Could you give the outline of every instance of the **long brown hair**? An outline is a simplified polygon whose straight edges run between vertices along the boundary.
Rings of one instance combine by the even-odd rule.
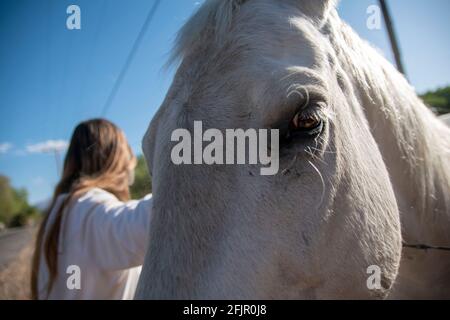
[[[128,184],[128,173],[130,169],[137,162],[122,131],[112,123],[103,119],[94,119],[80,123],[74,130],[64,163],[62,177],[55,189],[51,204],[40,226],[37,236],[35,250],[32,263],[31,292],[32,299],[38,299],[38,276],[41,254],[45,257],[49,272],[49,281],[46,292],[49,293],[58,273],[58,247],[62,218],[65,210],[73,200],[95,187],[103,189],[113,194],[121,201],[126,201],[130,199]],[[58,209],[53,223],[49,226],[49,217],[56,204],[58,197],[63,194],[67,194]]]

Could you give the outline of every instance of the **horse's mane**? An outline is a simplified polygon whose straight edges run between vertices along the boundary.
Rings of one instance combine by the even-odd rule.
[[[379,108],[386,121],[390,122],[400,153],[399,157],[407,163],[406,169],[416,184],[410,187],[416,192],[417,207],[423,214],[422,218],[436,218],[437,211],[448,215],[450,208],[450,171],[448,167],[450,154],[450,131],[424,104],[418,97],[414,89],[400,73],[375,49],[360,37],[334,13],[329,19],[326,32],[330,32],[330,40],[341,64],[346,66],[345,70],[349,75],[358,88],[358,92],[363,102],[362,107]]]
[[[450,171],[447,167],[450,150],[449,129],[444,126],[425,106],[403,76],[373,48],[360,37],[338,17],[337,12],[333,11],[321,30],[329,36],[331,46],[335,52],[336,56],[357,89],[360,99],[364,100],[361,105],[367,107],[380,108],[386,120],[390,122],[400,151],[400,157],[405,161],[415,182],[415,189],[417,196],[417,205],[426,216],[432,217],[440,201],[444,201],[446,213],[450,211],[450,194],[446,191],[450,189]],[[200,44],[210,41],[221,42],[231,27],[233,16],[242,4],[249,0],[207,0],[178,33],[176,41],[169,63],[180,60]],[[321,2],[317,0],[313,5]],[[335,1],[329,1],[334,5]]]

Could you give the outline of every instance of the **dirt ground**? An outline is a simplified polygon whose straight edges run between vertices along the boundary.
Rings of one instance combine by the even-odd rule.
[[[33,246],[30,244],[21,250],[16,259],[12,261],[4,268],[0,272],[0,300],[11,300],[20,299],[25,300],[30,299],[30,284],[31,262],[33,251]]]

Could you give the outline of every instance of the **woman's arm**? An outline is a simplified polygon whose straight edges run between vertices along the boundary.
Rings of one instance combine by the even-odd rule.
[[[93,263],[102,268],[111,270],[126,269],[144,264],[143,263],[148,240],[148,232],[150,224],[152,207],[152,199],[150,194],[148,196],[138,201],[135,200],[124,203],[119,201],[113,196],[100,199],[94,203],[91,209],[84,218],[82,230],[84,234],[84,243],[89,255],[93,259]]]

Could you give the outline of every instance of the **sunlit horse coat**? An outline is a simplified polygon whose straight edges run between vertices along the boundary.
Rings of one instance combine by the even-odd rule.
[[[450,256],[447,252],[402,249],[402,242],[450,246],[450,130],[427,109],[401,74],[339,18],[333,0],[208,0],[180,31],[174,53],[174,60],[180,59],[178,71],[164,102],[152,121],[143,142],[144,152],[153,176],[154,200],[154,217],[150,229],[149,248],[137,292],[137,298],[369,298],[392,297],[411,298],[450,297]],[[319,118],[324,128],[313,138],[298,137],[280,147],[280,172],[271,178],[258,175],[258,165],[176,165],[171,162],[171,133],[178,128],[192,129],[193,121],[202,121],[205,128],[278,128],[282,135],[292,134],[289,124],[298,116]],[[379,268],[378,285],[367,285],[374,266]]]

